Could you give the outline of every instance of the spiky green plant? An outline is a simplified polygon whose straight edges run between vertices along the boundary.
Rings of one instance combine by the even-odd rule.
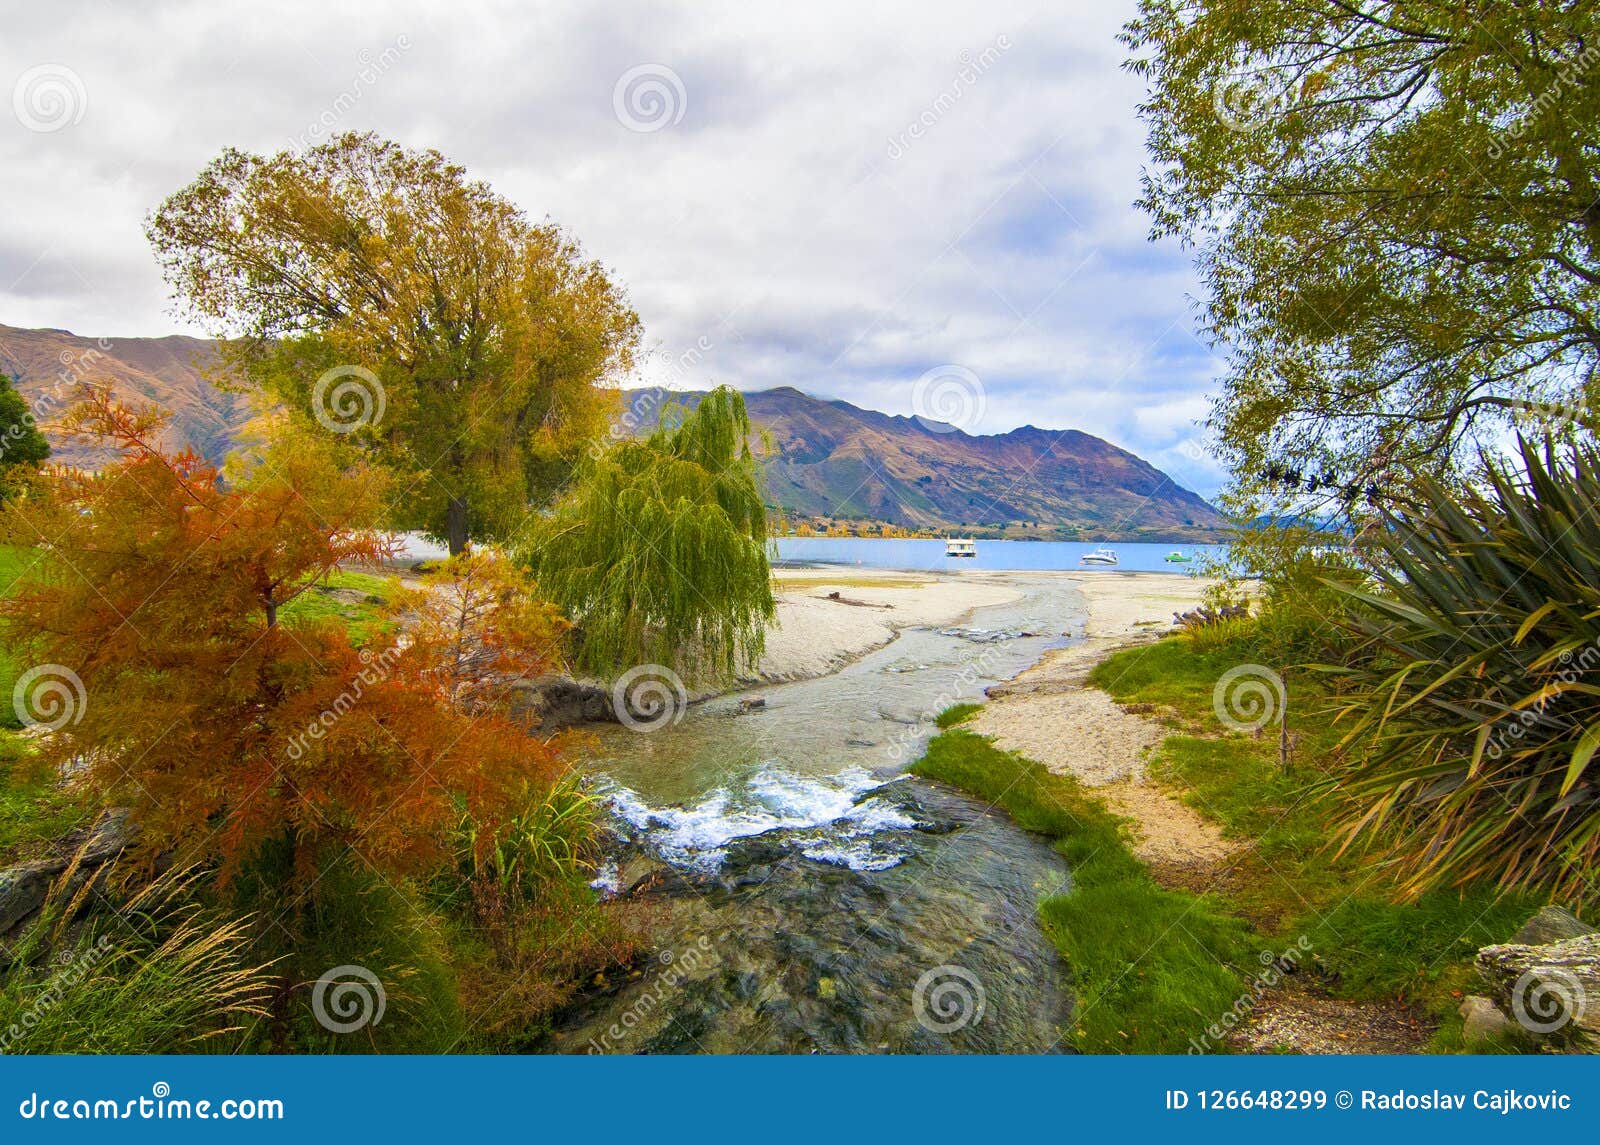
[[[1600,900],[1595,874],[1600,842],[1600,650],[1600,449],[1588,444],[1563,455],[1522,441],[1519,464],[1488,462],[1484,483],[1459,489],[1424,480],[1430,510],[1389,516],[1375,546],[1380,585],[1343,586],[1360,605],[1349,621],[1372,642],[1372,654],[1337,672],[1346,677],[1348,704],[1340,715],[1355,721],[1345,742],[1361,749],[1337,776],[1339,792],[1351,801],[1346,845],[1372,845],[1405,868],[1407,890],[1492,880],[1502,886],[1553,891],[1578,904]]]
[[[757,462],[749,446],[751,428],[742,395],[728,387],[718,387],[672,425],[670,416],[647,438],[622,441],[589,458],[579,471],[571,494],[551,514],[537,521],[520,550],[546,595],[577,624],[577,666],[602,675],[643,663],[726,676],[759,658],[775,608],[767,549],[767,522]]]
[[[592,872],[600,800],[584,789],[578,776],[568,774],[543,793],[530,798],[523,810],[498,828],[486,847],[478,846],[483,829],[469,817],[464,815],[459,834],[462,872],[470,879],[491,878],[503,896],[534,893],[552,881]]]

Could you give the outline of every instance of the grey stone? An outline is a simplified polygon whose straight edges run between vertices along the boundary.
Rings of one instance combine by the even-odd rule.
[[[1498,1008],[1491,999],[1481,996],[1467,996],[1458,1010],[1464,1019],[1463,1036],[1467,1044],[1481,1042],[1516,1031],[1520,1028]]]
[[[1484,947],[1477,953],[1476,966],[1498,1005],[1532,1036],[1589,1052],[1600,1052],[1600,932],[1546,944],[1509,944]]]
[[[21,864],[0,872],[0,935],[6,934],[43,905],[51,884],[68,866],[72,859],[71,853]],[[126,849],[134,833],[129,826],[126,809],[113,809],[104,813],[80,844],[77,853],[78,869],[67,891],[75,891],[102,866]]]
[[[511,684],[511,714],[517,718],[535,720],[543,728],[550,729],[588,722],[617,722],[609,692],[601,687],[566,677],[550,675]]]
[[[1596,933],[1596,928],[1590,926],[1568,910],[1555,906],[1547,906],[1540,909],[1512,938],[1512,943],[1528,945],[1540,945]]]

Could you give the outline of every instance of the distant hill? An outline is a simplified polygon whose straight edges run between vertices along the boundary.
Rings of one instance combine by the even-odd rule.
[[[908,526],[940,529],[1030,521],[1059,530],[1076,530],[1093,539],[1194,541],[1214,539],[1229,525],[1207,502],[1138,457],[1095,436],[1075,430],[1045,430],[1028,425],[1002,434],[977,436],[910,417],[889,415],[784,387],[745,394],[751,417],[767,431],[777,452],[768,465],[769,501],[794,515],[873,519]],[[645,390],[628,392],[629,408],[644,413],[674,401],[695,404],[701,394]]]
[[[868,519],[933,530],[1021,522],[1037,524],[1032,535],[1080,535],[1097,540],[1203,541],[1217,538],[1227,524],[1209,504],[1133,454],[1082,431],[1023,427],[1003,434],[976,436],[866,409],[785,387],[745,394],[752,418],[766,431],[777,451],[768,464],[768,501],[793,516]],[[0,325],[0,370],[13,378],[42,421],[70,400],[77,381],[109,382],[123,398],[155,403],[172,413],[170,444],[191,444],[210,460],[220,463],[251,411],[246,396],[217,389],[207,377],[219,363],[216,342],[188,337],[93,339],[53,329],[29,330]],[[627,406],[648,422],[664,401],[696,403],[701,394],[652,390],[627,391]],[[58,461],[93,464],[94,454],[81,445],[53,441]]]
[[[218,391],[204,375],[217,364],[217,347],[214,341],[178,336],[159,338],[89,338],[54,329],[27,330],[0,325],[0,372],[11,377],[42,423],[71,402],[78,382],[108,382],[125,401],[154,403],[173,414],[168,436],[169,444],[190,444],[209,459],[219,461],[232,445],[237,428],[250,416],[246,396]],[[93,463],[94,451],[81,444],[52,440],[54,459],[73,464]]]

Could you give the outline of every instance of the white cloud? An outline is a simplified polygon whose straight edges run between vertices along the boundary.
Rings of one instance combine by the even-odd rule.
[[[677,382],[783,385],[908,413],[912,381],[931,366],[959,362],[983,379],[988,398],[982,432],[1029,424],[1094,432],[1156,460],[1177,448],[1178,425],[1201,410],[1213,363],[1191,335],[1193,278],[1183,251],[1145,243],[1146,220],[1132,207],[1142,155],[1138,81],[1121,71],[1115,33],[1132,4],[962,3],[759,5],[732,3],[446,6],[321,0],[242,13],[199,3],[168,3],[156,13],[100,3],[59,4],[12,19],[0,51],[0,83],[46,61],[67,65],[81,78],[89,101],[79,124],[46,134],[0,118],[7,209],[0,218],[0,321],[98,334],[160,334],[180,329],[140,230],[144,215],[225,146],[279,150],[335,107],[338,129],[370,129],[412,146],[435,146],[530,211],[562,222],[626,282],[660,356],[639,381],[672,376],[667,364],[704,339],[712,347]],[[629,131],[612,109],[617,78],[640,63],[664,64],[681,79],[687,102],[679,121],[652,132]],[[1213,492],[1215,470],[1179,457],[1173,475]]]

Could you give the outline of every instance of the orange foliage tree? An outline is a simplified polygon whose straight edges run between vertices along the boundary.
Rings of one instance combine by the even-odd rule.
[[[158,445],[159,417],[117,406],[105,392],[93,392],[65,418],[64,430],[109,440],[121,458],[98,473],[51,469],[33,492],[7,506],[2,520],[8,540],[34,546],[40,559],[0,609],[13,648],[81,680],[81,701],[45,747],[53,763],[79,765],[105,801],[131,808],[145,847],[218,860],[225,880],[267,845],[288,848],[288,876],[304,884],[351,848],[381,872],[408,873],[448,860],[461,818],[492,825],[564,771],[559,742],[534,739],[489,704],[464,705],[443,625],[430,622],[413,642],[392,631],[357,649],[339,623],[299,616],[283,608],[346,562],[382,559],[389,543],[369,527],[379,507],[382,485],[367,472],[342,470],[311,442],[269,451],[246,479],[224,486],[214,468],[191,452],[172,454]],[[464,645],[474,626],[502,659],[538,657],[553,629],[549,615],[519,606],[495,617],[476,611],[456,634]]]

